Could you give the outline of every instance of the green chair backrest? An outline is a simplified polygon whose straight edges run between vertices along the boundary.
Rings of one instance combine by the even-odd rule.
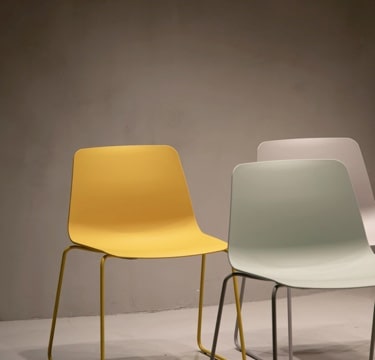
[[[358,251],[370,251],[357,203],[347,171],[343,164],[335,160],[279,160],[242,164],[238,165],[233,171],[229,240],[229,259],[234,268],[241,267],[242,261],[251,259],[255,264],[259,263],[283,266],[289,266],[312,263],[318,260],[327,261]]]

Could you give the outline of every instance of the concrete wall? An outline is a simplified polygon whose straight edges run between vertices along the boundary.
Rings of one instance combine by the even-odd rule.
[[[0,320],[51,317],[61,252],[69,243],[66,229],[72,154],[80,147],[122,144],[171,144],[179,150],[185,169],[199,223],[205,231],[225,239],[227,235],[230,175],[236,163],[256,160],[256,146],[263,140],[294,137],[347,136],[355,138],[361,144],[373,185],[375,181],[375,66],[375,43],[374,2],[370,0],[320,0],[314,1],[280,0],[147,0],[33,1],[3,0],[0,4],[0,144],[1,148],[0,255]],[[143,311],[196,306],[198,293],[199,258],[181,260],[135,261],[112,260],[108,264],[107,313]],[[76,253],[69,260],[61,306],[61,316],[98,314],[98,256]],[[208,261],[207,302],[217,303],[221,279],[228,270],[225,254],[211,256]],[[261,298],[269,294],[269,287],[254,282],[251,298]]]

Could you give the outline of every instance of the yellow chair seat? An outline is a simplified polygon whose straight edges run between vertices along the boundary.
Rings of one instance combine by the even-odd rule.
[[[226,250],[227,243],[204,233],[193,223],[176,224],[166,225],[162,227],[158,226],[150,226],[138,231],[127,231],[124,229],[104,229],[90,228],[83,226],[76,226],[69,230],[74,243],[90,248],[95,244],[95,249],[107,254],[117,257],[139,259],[183,257],[212,253]]]

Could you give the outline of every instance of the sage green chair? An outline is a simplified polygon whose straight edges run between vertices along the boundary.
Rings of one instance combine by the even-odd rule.
[[[260,144],[257,149],[257,161],[281,160],[294,159],[335,159],[340,161],[346,166],[357,199],[368,241],[370,245],[375,246],[375,201],[371,185],[363,155],[359,145],[354,139],[345,137],[318,137],[314,138],[299,138],[272,140],[265,141]],[[291,293],[290,288],[287,294],[288,314],[288,329],[289,347],[290,351],[289,360],[292,359],[291,353],[292,345],[292,304]],[[241,284],[240,299],[241,305],[243,301],[246,281],[244,279]],[[234,336],[235,343],[238,349],[240,348],[238,338],[238,328],[236,324]],[[251,350],[247,349],[247,355],[252,356]]]
[[[233,272],[224,278],[211,354],[211,358],[214,359],[228,279],[240,277],[274,282],[272,297],[272,338],[273,360],[277,360],[276,296],[280,287],[307,289],[350,289],[375,286],[375,257],[367,241],[361,216],[346,167],[342,163],[335,160],[308,160],[285,160],[258,162],[238,165],[233,172],[232,181],[231,206],[228,247],[228,255]],[[374,346],[374,314],[369,359],[373,360]],[[241,349],[246,348],[241,335]]]

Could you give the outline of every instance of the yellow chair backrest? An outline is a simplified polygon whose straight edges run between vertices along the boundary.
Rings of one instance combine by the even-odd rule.
[[[139,145],[137,146],[116,146],[89,148],[78,150],[74,157],[69,223],[69,232],[74,232],[75,225],[99,228],[107,228],[130,231],[137,231],[137,227],[146,228],[144,227],[167,226],[172,222],[196,222],[182,166],[177,151],[171,147],[163,145]]]

